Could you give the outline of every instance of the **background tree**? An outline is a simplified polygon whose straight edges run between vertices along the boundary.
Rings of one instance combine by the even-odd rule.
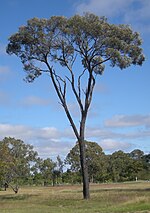
[[[133,150],[130,154],[131,158],[137,160],[141,160],[144,155],[144,152],[138,149]]]
[[[53,173],[54,181],[54,185],[55,183],[58,184],[62,183],[62,179],[63,171],[64,163],[62,159],[61,159],[59,155],[58,155],[55,163],[55,167]]]
[[[150,154],[146,154],[142,156],[143,170],[143,171],[139,173],[139,178],[147,180],[150,180]]]
[[[51,80],[61,104],[67,116],[79,144],[80,150],[80,159],[82,171],[83,183],[83,195],[86,200],[90,197],[89,190],[88,173],[85,156],[85,128],[88,111],[89,110],[96,81],[96,76],[103,73],[104,69],[104,64],[109,61],[112,67],[117,66],[122,69],[127,67],[132,64],[137,65],[142,65],[144,58],[141,47],[141,40],[138,33],[133,31],[128,25],[116,25],[108,23],[106,18],[97,16],[93,14],[87,13],[83,16],[76,15],[70,18],[66,18],[61,16],[54,16],[48,19],[42,19],[34,18],[28,21],[26,26],[20,27],[18,32],[13,35],[9,38],[9,43],[7,47],[7,54],[14,54],[20,58],[27,74],[27,81],[31,82],[43,73],[49,73]],[[68,88],[71,88],[80,112],[80,125],[76,124],[72,116],[68,106],[67,96]],[[55,62],[60,63],[60,69],[55,67]],[[78,69],[74,67],[76,61]],[[70,83],[70,87],[66,86]],[[66,67],[66,73],[64,70]]]
[[[2,178],[4,183],[6,183],[11,186],[16,193],[17,193],[18,189],[18,184],[21,184],[27,178],[30,176],[30,172],[31,164],[35,162],[36,160],[37,154],[38,153],[33,150],[33,146],[26,144],[22,141],[18,139],[12,138],[9,137],[8,139],[7,137],[0,141],[0,163],[2,174]],[[11,184],[11,182],[15,184],[15,186],[14,188]]]
[[[86,162],[88,167],[89,175],[90,182],[103,181],[104,181],[106,175],[107,167],[106,157],[102,149],[97,143],[93,142],[87,142],[87,141],[85,142],[86,152],[85,150],[86,156]],[[78,173],[80,170],[80,175],[81,173],[80,160],[80,154],[79,143],[77,142],[75,146],[71,149],[66,158],[65,161],[66,164],[70,165],[70,171]]]
[[[112,155],[109,156],[109,164],[108,171],[111,178],[113,182],[123,181],[132,180],[136,180],[136,179],[138,172],[142,170],[142,165],[141,161],[137,160],[131,158],[129,153],[123,153],[125,152],[121,151],[122,150],[114,152]]]
[[[54,168],[56,167],[56,163],[52,161],[53,160],[49,158],[45,159],[38,158],[38,159],[32,169],[34,178],[34,182],[37,184],[42,181],[44,186],[48,186],[46,185],[51,184],[53,183]]]
[[[62,177],[63,183],[72,184],[81,184],[82,182],[81,175],[81,171],[75,171],[77,172],[70,170],[72,169],[66,169],[68,170],[64,172]]]
[[[0,141],[0,185],[2,186],[6,184],[7,184],[7,181],[8,183],[10,179],[9,177],[9,175],[10,177],[9,172],[14,165],[14,161],[13,156],[10,155],[10,151],[8,146],[7,145],[7,144],[2,141]],[[5,189],[6,191],[6,188]]]
[[[150,179],[150,154],[144,155],[144,152],[138,149],[133,150],[130,154],[130,156],[133,160],[134,158],[134,163],[139,165],[138,167],[137,174],[137,178],[140,179],[148,179],[146,180]]]

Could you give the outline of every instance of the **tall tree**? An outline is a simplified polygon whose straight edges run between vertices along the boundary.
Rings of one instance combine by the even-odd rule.
[[[122,69],[127,67],[132,64],[137,65],[142,65],[144,58],[141,47],[141,40],[138,33],[133,31],[128,25],[116,25],[108,23],[106,18],[97,16],[93,14],[87,13],[83,16],[76,15],[70,18],[68,18],[61,16],[53,16],[48,19],[42,19],[34,18],[29,20],[26,26],[20,27],[18,32],[13,35],[9,38],[9,43],[7,47],[7,54],[14,54],[20,58],[27,74],[27,81],[31,82],[43,73],[49,73],[52,83],[73,130],[79,144],[80,150],[80,158],[83,180],[83,195],[86,200],[90,197],[89,190],[88,171],[85,156],[85,128],[88,111],[89,110],[96,81],[96,76],[103,73],[104,69],[104,64],[109,61],[112,67],[117,66]],[[79,126],[75,122],[68,106],[68,85],[69,83],[80,111],[80,122]],[[60,69],[54,65],[56,61],[60,64]],[[63,69],[66,68],[66,73]]]

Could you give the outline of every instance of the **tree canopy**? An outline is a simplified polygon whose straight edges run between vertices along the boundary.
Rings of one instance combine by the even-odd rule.
[[[97,74],[101,74],[104,70],[103,62],[110,60],[112,66],[118,65],[122,69],[127,67],[132,64],[136,64],[141,65],[144,60],[144,57],[142,53],[141,40],[137,32],[133,32],[130,26],[121,24],[122,25],[116,25],[108,23],[106,18],[87,13],[85,16],[76,15],[70,18],[66,18],[62,16],[54,16],[49,19],[42,19],[34,18],[28,21],[26,26],[21,26],[18,32],[10,37],[7,52],[10,54],[15,54],[20,57],[28,76],[27,77],[29,81],[35,80],[33,79],[39,76],[44,70],[39,67],[39,64],[35,64],[35,61],[40,61],[47,64],[47,59],[54,62],[58,61],[61,65],[66,67],[71,70],[78,53],[81,57],[81,59],[84,69],[89,71],[93,71]]]

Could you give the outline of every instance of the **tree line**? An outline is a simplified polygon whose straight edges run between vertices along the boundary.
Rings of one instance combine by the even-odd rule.
[[[4,139],[0,141],[0,188],[4,187],[5,191],[9,186],[17,193],[20,185],[41,185],[46,186],[50,185],[71,184],[77,184],[82,183],[82,178],[80,160],[80,154],[78,141],[76,144],[69,152],[64,160],[58,155],[55,161],[50,158],[51,157],[44,159],[40,158],[37,152],[32,145],[26,144],[21,140],[9,137],[5,137]],[[86,161],[88,166],[89,176],[89,182],[95,183],[104,182],[111,182],[132,181],[140,179],[145,180],[150,180],[150,154],[144,154],[144,152],[138,149],[136,149],[129,153],[126,153],[120,150],[108,155],[105,154],[100,146],[95,142],[85,141],[86,147]]]

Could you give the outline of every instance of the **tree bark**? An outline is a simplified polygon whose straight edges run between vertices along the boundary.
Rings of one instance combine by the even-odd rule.
[[[83,198],[85,199],[89,199],[90,197],[89,188],[89,184],[88,169],[86,159],[85,153],[86,151],[85,142],[86,141],[83,140],[79,141],[80,155],[80,160],[82,173],[83,189]]]
[[[82,116],[80,126],[80,138],[79,142],[80,154],[80,161],[82,174],[83,188],[83,198],[85,199],[89,199],[90,197],[89,187],[89,183],[88,168],[86,160],[86,149],[84,136],[85,132],[85,128],[86,116],[84,112],[82,112]]]

